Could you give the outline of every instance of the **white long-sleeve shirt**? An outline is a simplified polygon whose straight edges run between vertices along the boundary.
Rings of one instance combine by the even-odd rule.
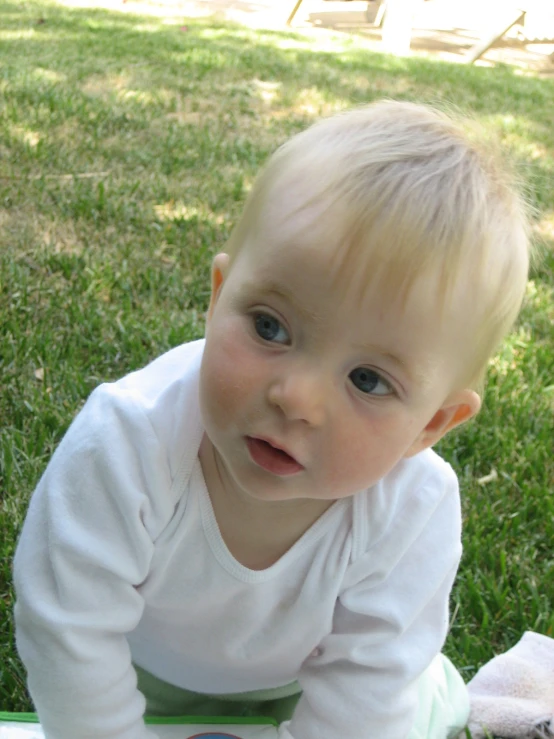
[[[47,736],[52,739],[151,739],[154,735],[143,723],[144,699],[137,689],[132,661],[169,683],[198,692],[220,694],[279,687],[297,679],[304,693],[291,721],[281,727],[281,739],[403,739],[412,726],[417,697],[415,681],[442,646],[447,630],[448,597],[460,556],[460,510],[457,480],[450,466],[430,450],[399,463],[382,481],[366,491],[336,502],[275,564],[263,571],[252,571],[233,559],[220,534],[197,457],[203,432],[198,403],[198,382],[203,340],[177,347],[138,372],[95,390],[55,453],[31,501],[15,558],[17,646],[28,671],[29,688]]]

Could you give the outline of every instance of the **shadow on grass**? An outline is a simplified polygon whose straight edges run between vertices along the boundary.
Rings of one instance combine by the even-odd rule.
[[[207,124],[214,115],[232,117],[239,111],[252,118],[260,115],[260,107],[252,104],[257,91],[249,83],[275,84],[269,114],[266,106],[264,121],[270,126],[272,117],[278,118],[281,138],[286,137],[331,108],[360,104],[382,96],[429,101],[471,110],[480,118],[498,118],[507,138],[519,138],[522,144],[538,144],[550,150],[549,157],[526,156],[524,145],[520,156],[531,179],[552,180],[552,150],[554,146],[554,81],[520,76],[510,67],[487,69],[420,59],[397,58],[372,52],[349,40],[336,44],[333,50],[319,51],[316,41],[292,32],[252,31],[237,26],[195,21],[166,24],[160,19],[100,9],[75,9],[38,2],[19,3],[2,1],[3,89],[14,104],[36,110],[28,119],[31,130],[26,136],[13,125],[17,135],[8,137],[12,162],[23,168],[29,160],[29,141],[34,136],[39,142],[34,153],[49,147],[41,135],[47,128],[51,145],[44,159],[52,168],[64,165],[54,152],[61,142],[68,146],[73,136],[81,138],[80,145],[102,139],[112,159],[127,158],[125,145],[109,152],[109,138],[127,132],[130,136],[150,128],[148,115],[175,115],[175,121],[191,125],[195,111],[198,125]],[[279,141],[270,138],[267,142],[243,142],[243,151],[230,151],[230,156],[256,168]],[[206,150],[192,151],[180,159],[178,147],[157,159],[167,168],[190,168],[206,162]],[[189,96],[201,97],[204,86],[206,110],[181,112]],[[539,207],[551,203],[552,188],[532,188]],[[211,131],[205,147],[212,145]],[[154,157],[144,157],[149,167]],[[140,165],[139,152],[133,156]]]
[[[144,89],[151,89],[173,65],[181,64],[184,77],[182,84],[186,90],[186,79],[196,80],[217,75],[220,68],[237,79],[247,79],[253,75],[298,86],[308,81],[347,103],[356,104],[399,89],[405,97],[445,99],[483,114],[524,114],[530,123],[549,129],[552,118],[554,80],[519,76],[515,68],[504,66],[493,69],[458,65],[417,58],[399,58],[369,51],[347,39],[339,50],[318,51],[317,41],[293,32],[254,31],[230,24],[195,20],[164,24],[161,19],[101,9],[77,9],[30,1],[25,4],[1,0],[2,26],[0,35],[6,59],[23,66],[30,75],[34,69],[58,71],[66,78],[68,62],[72,65],[71,77],[74,83],[110,69],[119,70],[139,64],[145,70],[142,75]],[[359,74],[368,78],[368,88],[360,89]]]

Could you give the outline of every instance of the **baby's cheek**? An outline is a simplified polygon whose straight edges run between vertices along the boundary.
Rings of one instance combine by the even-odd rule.
[[[208,427],[215,423],[219,428],[223,429],[229,425],[234,404],[233,399],[233,394],[230,390],[230,379],[229,374],[225,372],[225,368],[220,364],[208,363],[205,367],[202,380],[202,405],[206,423]]]
[[[348,495],[372,485],[389,471],[395,457],[394,450],[377,428],[372,428],[366,424],[358,424],[351,418],[350,424],[337,428],[332,447],[326,456],[327,462],[330,466],[329,477],[336,488],[343,495]]]
[[[225,339],[214,345],[208,346],[202,369],[202,385],[203,405],[205,409],[222,430],[236,423],[237,416],[247,403],[251,385],[240,344],[229,339]]]

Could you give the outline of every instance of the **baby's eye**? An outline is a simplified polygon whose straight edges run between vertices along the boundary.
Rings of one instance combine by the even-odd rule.
[[[379,396],[384,396],[393,394],[393,390],[390,384],[385,380],[375,371],[365,367],[358,367],[351,372],[349,376],[351,381],[357,389],[364,393]]]
[[[262,313],[256,313],[254,316],[254,328],[259,337],[266,341],[282,344],[286,344],[290,343],[290,338],[287,331],[278,319],[268,314]]]

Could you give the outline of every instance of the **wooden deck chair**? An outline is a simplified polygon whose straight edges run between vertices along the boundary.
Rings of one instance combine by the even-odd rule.
[[[466,62],[470,64],[476,61],[514,26],[518,24],[524,25],[526,16],[535,6],[532,2],[522,2],[508,14],[504,16],[497,27],[492,31],[482,40],[476,44],[470,49],[466,58]],[[545,35],[538,36],[526,36],[524,27],[524,37],[525,43],[541,44],[540,43],[550,44],[554,43],[554,25],[552,25]],[[554,20],[554,8],[552,14]]]
[[[366,17],[369,23],[370,21],[375,26],[382,26],[387,0],[369,0],[367,9],[366,10]],[[304,0],[296,0],[292,10],[286,22],[286,26],[290,26],[303,1]],[[377,11],[374,15],[375,5],[377,5]]]

